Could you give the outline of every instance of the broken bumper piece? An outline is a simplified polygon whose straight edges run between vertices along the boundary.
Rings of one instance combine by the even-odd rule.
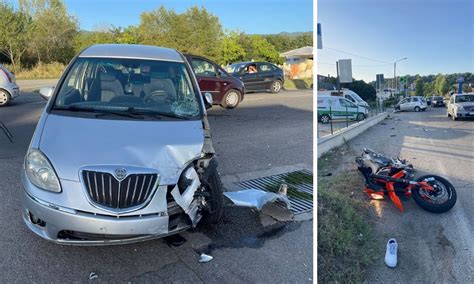
[[[247,189],[239,191],[231,192],[225,192],[224,195],[233,202],[236,206],[253,207],[260,210],[268,203],[279,202],[284,205],[287,209],[290,209],[290,202],[286,195],[277,193],[269,192],[257,189]]]

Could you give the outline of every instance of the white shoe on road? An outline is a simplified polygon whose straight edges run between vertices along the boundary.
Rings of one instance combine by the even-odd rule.
[[[397,251],[398,245],[395,239],[393,238],[392,238],[388,240],[385,257],[385,262],[387,266],[392,268],[396,267],[397,263]]]

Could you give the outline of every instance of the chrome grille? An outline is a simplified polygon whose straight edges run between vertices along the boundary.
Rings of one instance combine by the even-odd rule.
[[[117,180],[111,173],[83,170],[82,173],[83,181],[87,190],[87,192],[91,200],[100,205],[116,209],[123,209],[140,205],[147,200],[155,187],[158,178],[157,174],[131,174],[121,181]]]

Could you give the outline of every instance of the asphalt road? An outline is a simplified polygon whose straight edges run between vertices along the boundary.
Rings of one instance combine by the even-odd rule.
[[[28,231],[21,218],[20,185],[20,170],[22,161],[39,116],[45,103],[36,93],[23,93],[12,105],[0,109],[0,120],[6,124],[15,137],[12,145],[0,131],[0,188],[3,204],[0,208],[0,281],[5,282],[19,282],[34,281],[47,282],[88,281],[91,272],[96,272],[98,281],[166,282],[303,282],[312,280],[312,221],[277,222],[269,217],[245,208],[226,207],[223,222],[215,228],[202,227],[180,234],[186,241],[182,246],[174,246],[162,239],[135,244],[107,247],[82,247],[62,246],[46,242]],[[242,104],[235,110],[225,110],[216,105],[208,112],[216,150],[220,159],[220,173],[227,186],[233,181],[304,168],[312,169],[312,93],[308,91],[284,91],[276,95],[264,93],[248,94]],[[211,254],[214,258],[210,263],[198,263],[198,254],[203,251]]]
[[[422,209],[411,199],[403,203],[406,212],[400,213],[390,201],[372,201],[371,203],[375,217],[376,228],[383,237],[373,244],[381,250],[379,260],[367,272],[368,282],[401,283],[474,283],[474,277],[474,199],[474,120],[453,121],[447,118],[445,108],[430,109],[425,112],[410,112],[390,113],[390,117],[348,142],[354,152],[341,158],[340,167],[356,171],[354,158],[366,147],[393,157],[399,156],[412,163],[420,176],[428,173],[444,176],[454,184],[458,195],[457,203],[453,209],[443,214],[433,214]],[[398,240],[398,266],[394,269],[387,268],[383,260],[386,242],[391,236]]]

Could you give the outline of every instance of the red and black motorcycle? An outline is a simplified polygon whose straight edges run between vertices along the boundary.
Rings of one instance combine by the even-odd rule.
[[[435,175],[427,175],[414,179],[414,171],[413,166],[406,161],[398,158],[388,158],[367,148],[363,152],[361,156],[356,157],[358,168],[365,178],[366,183],[364,191],[373,199],[384,199],[385,193],[401,212],[405,211],[399,197],[408,197],[413,196],[415,202],[425,210],[436,213],[440,213],[448,211],[455,205],[457,198],[456,192],[454,187],[449,181],[442,177]]]

